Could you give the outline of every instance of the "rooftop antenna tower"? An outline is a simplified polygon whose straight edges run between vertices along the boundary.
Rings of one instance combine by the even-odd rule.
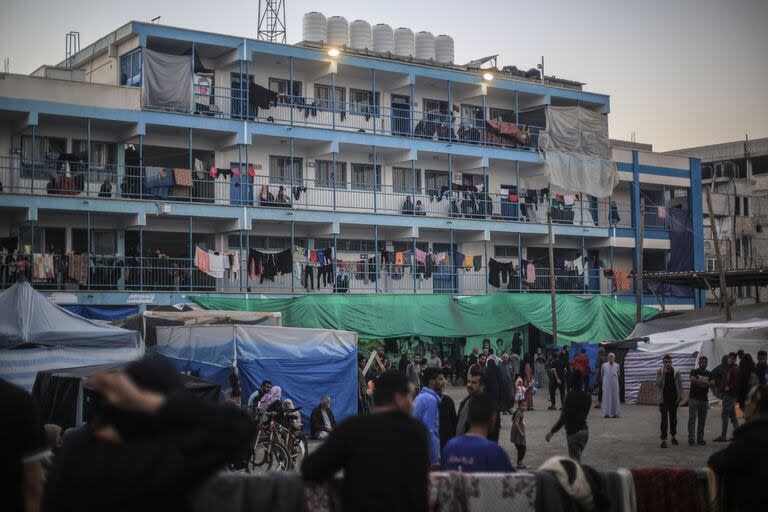
[[[258,28],[257,39],[272,42],[281,43],[286,44],[286,38],[285,5],[285,0],[259,0]]]
[[[80,36],[79,32],[75,31],[71,31],[66,34],[65,45],[65,57],[66,67],[71,68],[73,58],[80,50]]]

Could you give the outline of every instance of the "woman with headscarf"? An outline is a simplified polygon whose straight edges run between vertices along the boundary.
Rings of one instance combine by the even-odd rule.
[[[523,359],[521,372],[524,386],[526,387],[525,398],[528,406],[528,410],[531,411],[534,409],[533,405],[533,372],[532,355],[530,352],[524,355]]]
[[[501,410],[501,378],[499,370],[494,359],[488,359],[485,370],[484,371],[486,384],[485,387],[485,391],[488,397],[496,404],[497,410]]]
[[[745,354],[742,358],[739,367],[739,373],[736,381],[737,401],[742,411],[745,410],[745,402],[751,388],[759,384],[759,381],[755,372],[755,363],[750,354]]]
[[[281,400],[281,386],[273,386],[261,399],[258,404],[257,408],[264,416],[266,419],[266,413],[278,413],[278,417],[283,411]]]
[[[260,204],[263,206],[271,206],[274,201],[274,197],[269,190],[269,186],[265,184],[261,186],[261,191],[259,196]]]
[[[546,360],[543,351],[539,346],[536,351],[534,358],[534,379],[537,381],[538,387],[544,386],[544,382],[547,371],[546,370]]]

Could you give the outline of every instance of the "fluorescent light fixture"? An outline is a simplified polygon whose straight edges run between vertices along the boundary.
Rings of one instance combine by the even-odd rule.
[[[328,55],[332,57],[336,57],[340,54],[339,50],[335,48],[332,48],[328,50]]]
[[[487,72],[483,74],[483,78],[487,81],[493,80],[494,76],[492,73],[488,72]]]

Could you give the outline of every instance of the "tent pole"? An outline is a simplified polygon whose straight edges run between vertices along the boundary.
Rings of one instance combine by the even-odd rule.
[[[552,327],[553,344],[557,345],[558,341],[557,328],[556,299],[556,294],[555,290],[556,282],[554,268],[553,230],[552,221],[552,205],[550,200],[547,218],[548,220],[548,241],[549,263],[550,282],[551,294],[551,305]]]
[[[731,309],[728,294],[726,278],[723,266],[716,224],[713,212],[711,197],[711,190],[713,183],[708,187],[704,187],[706,194],[710,225],[712,232],[716,256],[717,267],[719,275],[720,298],[725,309],[726,317],[726,322],[731,321]]]

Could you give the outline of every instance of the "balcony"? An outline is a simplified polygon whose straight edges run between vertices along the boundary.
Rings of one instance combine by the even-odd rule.
[[[58,103],[88,107],[96,107],[118,109],[139,110],[141,90],[135,87],[127,87],[84,82],[69,80],[51,79],[42,77],[11,74],[6,74],[0,82],[0,97],[11,98],[28,101],[54,101]]]
[[[43,195],[50,197],[88,197],[110,199],[163,201],[270,208],[390,214],[540,224],[547,224],[547,212],[551,200],[554,224],[592,227],[633,227],[630,204],[576,198],[569,204],[560,203],[546,196],[521,200],[518,196],[484,191],[476,186],[445,183],[412,187],[381,184],[381,177],[375,182],[373,172],[337,182],[330,179],[293,179],[289,176],[274,177],[244,173],[235,174],[236,170],[228,169],[213,177],[209,172],[192,172],[191,187],[151,187],[146,175],[149,167],[104,165],[90,167],[86,164],[46,160],[30,162],[18,157],[0,158],[0,173],[1,193]],[[649,210],[646,217],[652,218],[657,210]]]
[[[530,151],[537,151],[538,133],[545,128],[538,126],[509,123],[498,124],[483,117],[482,110],[476,117],[463,117],[458,114],[403,108],[393,108],[374,104],[296,96],[280,95],[265,108],[256,107],[248,96],[248,90],[195,85],[195,115],[212,117],[254,121],[284,125],[313,127],[362,133],[377,134],[453,143]]]

